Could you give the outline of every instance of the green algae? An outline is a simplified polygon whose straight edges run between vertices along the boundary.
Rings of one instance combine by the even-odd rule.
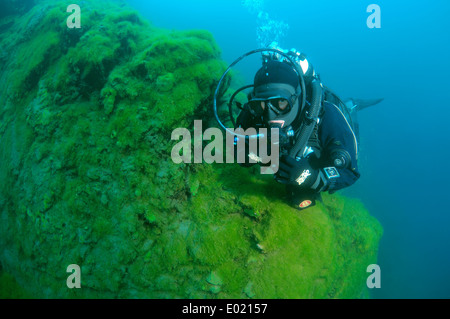
[[[31,299],[32,297],[18,284],[14,278],[14,277],[7,273],[1,272],[0,270],[0,299]]]
[[[0,277],[2,297],[73,298],[358,298],[366,296],[366,266],[376,262],[378,242],[382,233],[381,227],[358,200],[324,194],[323,202],[301,213],[286,204],[284,188],[269,176],[259,175],[257,168],[244,169],[236,164],[174,164],[170,158],[172,143],[170,133],[176,127],[191,127],[195,118],[212,124],[211,103],[215,86],[226,66],[220,59],[220,50],[209,31],[168,31],[154,28],[136,13],[110,1],[84,2],[82,29],[67,30],[65,4],[61,1],[41,1],[27,13],[14,18],[12,26],[0,35],[1,46],[15,54],[3,59],[0,77],[0,177],[3,182],[0,186],[0,260],[7,277]],[[75,263],[81,266],[81,289],[68,289],[66,267]],[[11,288],[12,278],[18,285]],[[24,293],[16,294],[20,286]]]

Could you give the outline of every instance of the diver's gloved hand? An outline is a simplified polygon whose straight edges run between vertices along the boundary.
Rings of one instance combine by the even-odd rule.
[[[237,144],[241,142],[238,142],[239,138],[235,137],[234,150],[234,161],[237,162],[240,166],[245,167],[250,167],[256,164],[257,162],[255,161],[251,162],[250,159],[251,157],[249,153],[249,147],[248,140],[244,139],[241,144]]]
[[[319,186],[323,186],[320,182],[319,169],[312,167],[308,159],[303,158],[298,161],[290,156],[284,155],[280,158],[279,169],[275,177],[277,181],[284,184],[291,185],[305,189],[312,189],[316,190]]]

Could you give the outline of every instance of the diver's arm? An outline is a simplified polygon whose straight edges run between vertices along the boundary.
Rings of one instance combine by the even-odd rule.
[[[357,165],[357,143],[356,138],[349,124],[343,115],[335,105],[325,102],[324,107],[325,112],[319,130],[319,138],[322,144],[322,155],[319,161],[326,178],[327,184],[323,190],[332,193],[338,190],[352,185],[360,176]]]
[[[320,192],[327,191],[331,193],[348,186],[352,185],[360,176],[357,168],[357,163],[356,159],[357,149],[356,139],[350,127],[341,113],[334,105],[324,105],[325,112],[319,127],[319,139],[322,146],[320,159],[314,152],[305,158],[297,159],[286,156],[281,156],[279,170],[274,178],[279,182],[287,185],[287,192],[291,202],[296,209],[304,209],[313,205]]]

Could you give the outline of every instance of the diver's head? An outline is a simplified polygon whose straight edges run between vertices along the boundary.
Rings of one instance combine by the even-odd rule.
[[[298,75],[294,68],[286,62],[274,61],[267,61],[262,68],[258,70],[254,78],[254,88],[249,101],[250,109],[257,115],[262,116],[266,123],[270,126],[277,126],[283,128],[292,125],[301,110],[299,104],[299,97],[301,92],[300,85],[300,80]]]

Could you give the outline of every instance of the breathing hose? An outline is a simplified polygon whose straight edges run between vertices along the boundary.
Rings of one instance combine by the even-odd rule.
[[[310,138],[315,126],[318,122],[318,118],[321,106],[322,98],[322,86],[320,82],[316,79],[314,79],[311,84],[312,86],[312,95],[311,106],[310,110],[306,110],[304,114],[303,125],[296,142],[289,152],[289,156],[296,159],[297,155],[303,157],[309,138]]]

